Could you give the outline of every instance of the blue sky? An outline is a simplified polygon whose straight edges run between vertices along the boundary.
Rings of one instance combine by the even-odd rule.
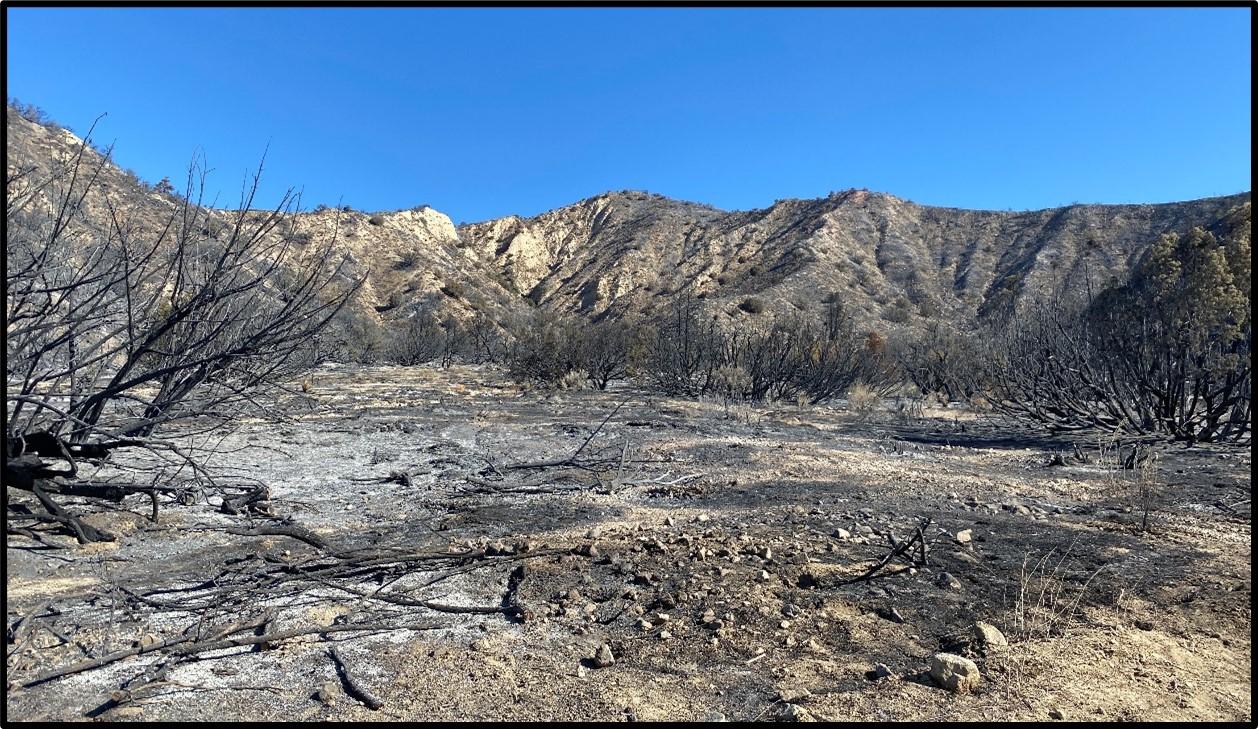
[[[373,212],[429,203],[459,221],[542,212],[607,190],[642,189],[731,209],[759,208],[786,197],[815,197],[851,186],[883,191],[925,204],[988,209],[1034,209],[1078,202],[1157,202],[1233,193],[1251,188],[1250,10],[1244,8],[762,9],[603,8],[181,9],[8,8],[8,95],[39,106],[71,129],[82,130],[105,111],[97,137],[116,144],[116,160],[148,180],[179,179],[194,153],[203,151],[225,198],[238,193],[243,176],[269,145],[264,193],[271,200],[289,184],[304,189],[303,205],[340,202]]]

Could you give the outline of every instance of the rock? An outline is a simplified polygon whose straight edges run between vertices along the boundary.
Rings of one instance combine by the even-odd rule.
[[[971,641],[974,646],[982,650],[992,650],[1009,646],[1007,639],[999,629],[989,623],[978,621],[971,628]]]
[[[791,687],[779,689],[778,700],[784,703],[794,703],[811,695],[810,691],[806,688],[802,687]]]
[[[832,537],[843,540],[849,539],[852,536],[850,531],[842,528],[838,528],[833,532]]]
[[[314,696],[317,700],[326,705],[333,705],[337,691],[337,684],[331,681],[322,683],[319,689],[315,692]]]
[[[1058,709],[1054,708],[1048,712],[1051,719],[1058,720],[1064,720],[1064,716],[1063,712]]]
[[[940,572],[935,581],[939,587],[947,589],[960,589],[962,586],[959,580],[947,572]]]
[[[876,681],[888,678],[894,677],[895,675],[887,665],[882,663],[876,663],[873,669],[867,672],[866,673],[866,677],[870,680]]]
[[[771,574],[767,571],[761,570],[757,576],[757,580],[761,582],[767,582],[771,578]]]
[[[728,720],[723,713],[715,711],[710,711],[705,716],[704,721],[709,722],[727,722]]]
[[[807,709],[796,704],[787,704],[785,709],[784,716],[787,720],[801,722],[812,722],[816,720]]]
[[[955,536],[956,543],[965,544],[972,542],[972,529],[966,529],[957,532]]]
[[[979,670],[976,664],[971,660],[958,655],[940,652],[931,655],[929,674],[936,684],[943,688],[956,693],[968,693],[978,685],[980,676]]]
[[[900,624],[905,623],[905,619],[896,608],[892,607],[893,608],[879,608],[875,611],[878,616],[889,621]]]
[[[607,643],[603,643],[597,649],[593,658],[594,665],[598,668],[603,668],[611,666],[615,663],[615,657],[610,647]]]

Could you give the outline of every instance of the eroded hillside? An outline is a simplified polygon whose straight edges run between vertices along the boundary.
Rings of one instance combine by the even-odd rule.
[[[847,310],[859,318],[891,325],[938,318],[961,320],[1003,312],[1016,303],[1124,275],[1145,249],[1164,232],[1226,225],[1227,215],[1249,200],[1251,193],[1158,205],[1082,205],[1028,212],[977,211],[923,206],[882,193],[851,190],[812,200],[782,200],[765,209],[731,212],[642,192],[605,193],[531,218],[512,216],[455,228],[449,217],[427,205],[404,211],[373,213],[331,208],[295,214],[282,230],[303,245],[337,236],[337,250],[351,255],[353,272],[367,279],[352,305],[357,314],[388,326],[421,310],[465,320],[480,311],[497,320],[534,306],[592,317],[658,312],[677,295],[690,294],[727,318],[754,316],[737,308],[748,297],[761,298],[769,312],[816,308],[829,292],[839,292]],[[143,231],[154,234],[177,201],[110,163],[102,170],[99,194],[87,202],[104,225],[109,218],[107,198]],[[9,109],[9,170],[50,170],[81,142],[73,133],[28,121]],[[221,212],[225,225],[233,213]]]

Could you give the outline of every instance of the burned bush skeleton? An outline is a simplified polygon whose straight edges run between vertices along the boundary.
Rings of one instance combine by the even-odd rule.
[[[309,363],[308,343],[341,309],[360,283],[349,276],[346,259],[332,256],[333,235],[322,245],[299,250],[283,232],[283,224],[298,202],[290,190],[272,210],[253,209],[262,167],[251,179],[235,212],[216,211],[202,204],[205,176],[196,163],[188,169],[187,194],[174,200],[161,218],[143,219],[124,199],[108,194],[102,179],[110,159],[90,151],[90,135],[54,170],[10,169],[7,177],[6,376],[5,482],[34,492],[49,513],[30,515],[36,521],[56,521],[68,527],[81,542],[109,536],[89,529],[54,503],[54,493],[117,498],[126,493],[148,493],[156,507],[158,495],[184,495],[184,484],[217,485],[198,454],[156,436],[164,424],[194,416],[220,421],[256,407]],[[146,452],[130,476],[82,479],[83,462],[99,466],[122,449]],[[134,482],[146,470],[149,483]]]

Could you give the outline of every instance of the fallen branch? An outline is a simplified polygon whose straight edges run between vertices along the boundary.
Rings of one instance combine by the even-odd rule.
[[[860,575],[856,577],[838,581],[835,585],[846,585],[873,579],[896,557],[910,555],[913,546],[917,543],[921,545],[918,556],[909,556],[911,563],[918,566],[924,566],[926,557],[925,544],[925,531],[931,523],[931,519],[927,518],[916,527],[911,537],[904,541],[897,541],[893,534],[889,534],[890,550],[873,566]],[[895,574],[904,570],[898,570],[890,574]]]
[[[338,671],[348,695],[361,701],[370,709],[377,710],[383,706],[384,702],[372,694],[355,679],[343,657],[342,657],[335,646],[328,650],[337,667]]]

